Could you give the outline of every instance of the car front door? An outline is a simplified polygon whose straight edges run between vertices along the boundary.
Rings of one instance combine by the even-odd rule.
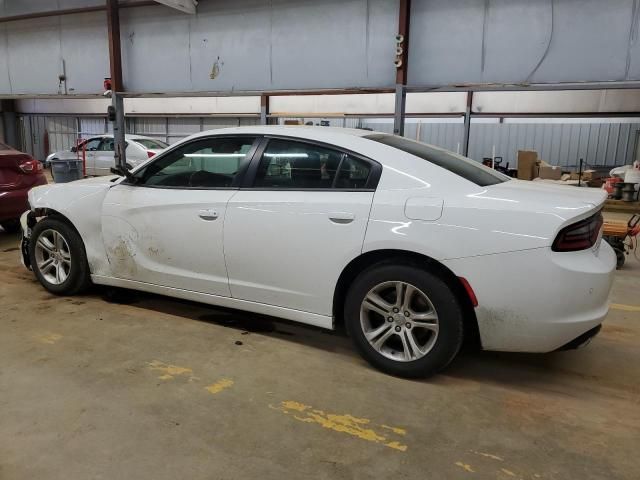
[[[224,244],[231,294],[235,298],[284,307],[322,315],[331,315],[333,294],[337,279],[347,263],[361,252],[376,183],[381,169],[379,164],[352,154],[335,149],[291,139],[271,138],[263,141],[250,170],[247,181],[255,177],[251,185],[240,190],[229,202],[224,234]]]
[[[230,296],[223,249],[223,229],[228,201],[237,191],[239,183],[257,143],[256,137],[212,137],[196,140],[178,147],[161,156],[137,173],[135,182],[121,182],[110,189],[103,204],[102,219],[102,233],[109,264],[114,277],[163,286],[222,296]]]
[[[97,175],[96,170],[96,155],[102,141],[102,137],[96,137],[88,139],[84,147],[84,151],[86,174],[89,175]]]
[[[111,167],[115,167],[115,156],[114,137],[104,137],[95,153],[95,158],[94,175],[111,175]]]

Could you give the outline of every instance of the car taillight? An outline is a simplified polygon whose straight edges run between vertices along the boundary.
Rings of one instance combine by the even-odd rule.
[[[552,246],[552,251],[563,252],[582,250],[590,248],[595,244],[598,238],[600,230],[603,224],[603,218],[601,212],[598,213],[589,218],[563,228],[559,233]]]
[[[42,165],[39,161],[35,160],[28,160],[18,165],[21,171],[28,174],[37,173],[42,172]]]
[[[149,151],[147,151],[148,158],[151,158],[155,156],[156,155],[155,152]]]

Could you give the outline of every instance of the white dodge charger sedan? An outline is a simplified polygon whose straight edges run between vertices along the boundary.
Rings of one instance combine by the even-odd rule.
[[[465,338],[477,339],[484,350],[545,352],[582,345],[597,333],[608,310],[608,298],[616,261],[614,252],[601,238],[603,191],[514,180],[450,151],[396,136],[360,130],[267,126],[211,130],[187,138],[122,176],[103,177],[35,188],[29,193],[30,211],[23,214],[23,259],[46,289],[60,295],[77,294],[92,283],[145,291],[274,316],[329,329],[343,322],[361,355],[384,372],[407,377],[426,376],[441,370],[455,358]]]
[[[114,137],[110,133],[91,137],[83,141],[77,146],[72,147],[70,151],[60,151],[50,154],[45,161],[45,166],[49,166],[52,161],[61,160],[67,160],[85,157],[87,175],[94,176],[111,174],[110,168],[115,167],[115,154]],[[127,162],[131,167],[135,167],[164,150],[169,145],[159,140],[141,135],[125,134]]]

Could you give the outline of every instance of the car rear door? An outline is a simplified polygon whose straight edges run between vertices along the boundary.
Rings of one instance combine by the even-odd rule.
[[[136,174],[138,182],[134,184],[123,182],[110,189],[103,204],[102,219],[102,233],[109,263],[114,277],[197,292],[223,296],[230,296],[223,247],[223,229],[228,200],[237,192],[242,176],[257,145],[256,137],[239,136],[235,137],[213,137],[195,140],[180,146],[159,157]]]
[[[323,315],[331,315],[333,294],[337,279],[347,263],[361,252],[376,183],[381,169],[379,164],[351,153],[317,144],[295,139],[273,137],[264,140],[255,157],[244,185],[229,201],[224,232],[224,245],[231,293],[234,298],[300,310]]]

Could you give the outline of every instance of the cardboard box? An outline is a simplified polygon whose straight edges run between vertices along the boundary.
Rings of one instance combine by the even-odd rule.
[[[557,166],[545,165],[539,165],[537,176],[542,179],[559,180],[561,179],[562,175],[561,167]]]
[[[517,158],[518,159],[517,178],[523,180],[531,180],[535,177],[537,172],[536,169],[538,165],[538,155],[536,151],[527,151],[519,150]]]

